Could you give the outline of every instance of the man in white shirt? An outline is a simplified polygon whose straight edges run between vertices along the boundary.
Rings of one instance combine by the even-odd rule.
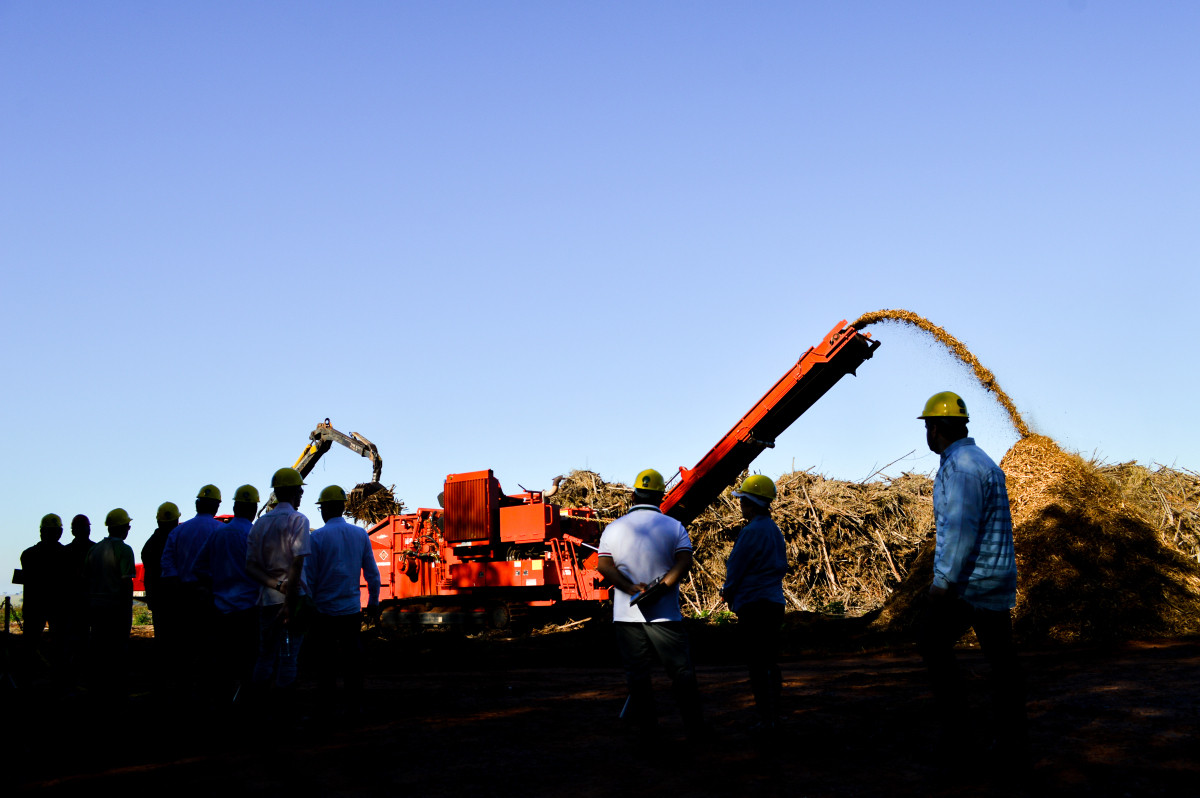
[[[299,649],[303,639],[302,619],[297,614],[301,598],[306,592],[303,580],[304,558],[312,552],[308,519],[297,511],[303,492],[303,480],[299,472],[291,468],[282,468],[275,472],[271,485],[278,503],[255,523],[247,539],[246,574],[259,584],[259,647],[253,675],[253,683],[257,691],[266,688],[273,678],[278,687],[291,687],[295,682]]]
[[[636,476],[633,505],[627,514],[606,526],[600,541],[598,570],[613,586],[613,617],[618,646],[626,671],[630,694],[623,717],[632,721],[643,732],[652,731],[657,725],[651,679],[654,652],[660,657],[673,684],[673,690],[689,736],[702,736],[704,729],[697,682],[679,604],[678,585],[692,565],[692,547],[686,530],[680,522],[661,513],[659,509],[666,489],[662,474],[649,468]],[[644,590],[647,594],[633,605],[631,599]],[[661,577],[661,581],[647,592],[648,586]]]

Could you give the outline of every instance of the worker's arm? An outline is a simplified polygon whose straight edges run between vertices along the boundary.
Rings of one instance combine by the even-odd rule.
[[[300,587],[306,555],[297,555],[291,562],[288,569],[284,589],[286,609],[289,617],[293,614],[299,603],[302,591]]]
[[[274,589],[276,585],[276,581],[266,572],[256,560],[248,557],[245,565],[245,569],[248,576],[256,582],[263,586]]]
[[[680,583],[682,579],[686,576],[693,563],[693,555],[691,550],[680,550],[675,553],[675,559],[674,564],[670,570],[663,576],[663,583],[668,587],[672,587]]]
[[[629,580],[625,575],[620,572],[611,556],[601,555],[598,559],[597,571],[618,589],[627,594],[633,595],[646,588],[646,583],[635,583]]]
[[[953,595],[968,579],[978,553],[983,500],[983,486],[979,475],[959,467],[945,475],[944,500],[937,522],[939,534],[942,538],[941,550],[934,563],[934,577],[930,592],[933,597],[939,598],[948,593]]]
[[[164,578],[178,577],[175,560],[175,553],[177,537],[176,532],[178,527],[170,532],[166,540],[160,561],[160,576]]]

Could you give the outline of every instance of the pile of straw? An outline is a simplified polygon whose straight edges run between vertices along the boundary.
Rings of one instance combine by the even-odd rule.
[[[1085,642],[1200,633],[1200,474],[1161,467],[1154,471],[1135,464],[1104,466],[1063,451],[1049,438],[1029,434],[1015,445],[1000,462],[1007,478],[1020,576],[1013,628],[1023,641]],[[789,610],[873,616],[871,627],[885,632],[909,632],[919,622],[932,573],[934,549],[931,477],[911,473],[870,483],[844,482],[802,471],[781,475],[772,514],[784,536],[791,568],[783,583]],[[725,575],[725,564],[743,521],[728,488],[689,527],[697,563],[680,593],[686,611],[702,617],[722,608],[718,594]],[[606,522],[628,509],[630,490],[620,483],[607,483],[592,471],[575,471],[563,480],[553,502],[566,506],[592,506]]]
[[[1020,580],[1015,629],[1027,640],[1084,641],[1191,634],[1200,631],[1200,565],[1165,540],[1164,528],[1147,517],[1145,493],[1139,496],[1132,483],[1106,478],[1103,468],[1061,449],[1049,438],[1033,435],[1018,441],[1001,462],[1009,484]]]
[[[779,494],[773,506],[773,516],[784,535],[791,569],[784,581],[785,594],[791,609],[859,614],[879,606],[903,579],[918,547],[933,531],[930,479],[909,473],[895,479],[868,483],[833,481],[803,470],[786,474],[776,480]],[[737,503],[727,488],[689,527],[696,564],[680,595],[691,613],[704,616],[720,608],[719,590],[725,578],[725,564],[743,521]],[[606,522],[620,516],[630,505],[630,489],[621,483],[607,483],[592,471],[573,471],[564,479],[552,501],[563,506],[592,506]]]

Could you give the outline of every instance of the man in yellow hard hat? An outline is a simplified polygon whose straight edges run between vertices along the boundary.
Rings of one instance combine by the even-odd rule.
[[[159,632],[157,614],[159,610],[161,571],[161,560],[168,536],[178,526],[181,513],[177,505],[170,501],[161,503],[156,512],[156,528],[141,550],[141,558],[144,568],[144,579],[147,605],[156,616],[154,620],[156,638]]]
[[[936,529],[936,543],[933,580],[929,590],[929,611],[919,633],[921,654],[929,671],[946,747],[968,755],[975,718],[968,713],[964,685],[954,656],[954,645],[968,629],[973,628],[992,671],[993,720],[995,724],[993,750],[1011,768],[1028,764],[1023,678],[1012,639],[1010,611],[1015,604],[1017,576],[1010,509],[1004,473],[968,435],[969,413],[961,396],[945,390],[929,398],[919,419],[924,420],[928,447],[941,457],[933,494]]]
[[[150,610],[154,632],[152,657],[154,661],[153,676],[155,690],[161,689],[165,682],[172,680],[177,652],[178,637],[180,633],[177,588],[177,579],[162,579],[162,556],[169,534],[178,527],[181,512],[175,503],[169,501],[161,503],[156,512],[156,528],[140,551],[144,570],[145,600]]]
[[[169,591],[176,595],[180,634],[177,639],[177,674],[195,688],[206,678],[211,656],[211,639],[214,623],[210,590],[206,581],[202,581],[195,569],[197,560],[209,538],[224,523],[215,517],[221,503],[221,492],[215,485],[207,484],[198,491],[195,501],[196,516],[181,523],[168,535],[161,562],[162,581],[170,583]]]
[[[774,481],[763,475],[750,475],[732,495],[739,500],[742,514],[747,523],[739,532],[726,566],[726,579],[720,594],[738,616],[738,626],[760,721],[754,728],[754,732],[768,734],[776,731],[779,723],[779,706],[782,689],[781,671],[777,663],[780,633],[784,612],[783,581],[788,565],[783,535],[771,517],[770,506],[778,494]]]
[[[45,628],[49,625],[53,639],[62,636],[61,624],[63,607],[59,588],[64,564],[63,545],[59,542],[63,533],[62,519],[56,514],[50,513],[43,516],[39,528],[39,542],[23,551],[20,558],[23,589],[23,641],[32,661],[36,661],[38,648]],[[61,640],[54,640],[56,648],[61,645]],[[58,661],[56,652],[52,659]]]
[[[628,513],[609,524],[602,533],[598,554],[598,570],[613,586],[613,617],[619,651],[625,666],[629,695],[622,717],[632,722],[640,733],[652,733],[657,724],[651,678],[654,656],[656,652],[673,683],[673,691],[690,738],[706,734],[695,671],[679,604],[679,584],[692,565],[692,545],[684,525],[659,510],[665,494],[663,475],[651,468],[640,472],[634,481],[633,504]]]
[[[350,714],[357,716],[362,710],[364,658],[361,638],[362,614],[360,574],[367,585],[367,615],[377,615],[379,606],[380,577],[370,539],[366,531],[345,521],[346,492],[339,486],[331,484],[322,491],[318,500],[324,525],[312,533],[312,552],[305,562],[305,576],[318,612],[314,626],[314,642],[317,651],[318,685],[323,710],[328,713],[334,709],[334,695],[339,660],[341,665],[347,708]]]
[[[273,509],[255,522],[248,537],[246,571],[259,585],[259,643],[252,684],[257,692],[265,690],[273,680],[278,687],[289,688],[295,683],[298,655],[305,631],[300,613],[301,599],[308,594],[303,578],[304,560],[312,551],[309,520],[297,510],[303,494],[303,478],[295,468],[280,468],[274,474],[270,483],[277,501]]]
[[[243,689],[249,689],[257,650],[258,627],[257,606],[260,586],[246,572],[247,544],[260,499],[257,489],[247,483],[234,492],[233,518],[212,533],[197,559],[196,570],[200,577],[210,581],[215,615],[214,645],[217,697],[220,702],[227,703],[244,697]]]
[[[105,520],[108,536],[93,546],[86,557],[84,568],[88,596],[91,654],[91,671],[96,680],[94,686],[98,693],[120,699],[125,693],[126,657],[132,622],[133,579],[135,575],[134,551],[124,542],[131,528],[131,518],[123,508],[116,508],[108,513]]]
[[[62,644],[64,660],[70,676],[74,679],[83,670],[89,633],[88,616],[86,612],[69,611],[73,608],[87,606],[87,597],[83,570],[86,557],[96,542],[90,539],[91,525],[89,517],[84,514],[77,514],[70,521],[72,540],[63,546],[64,565],[60,574],[63,606],[69,610],[63,614],[62,625],[64,632]]]

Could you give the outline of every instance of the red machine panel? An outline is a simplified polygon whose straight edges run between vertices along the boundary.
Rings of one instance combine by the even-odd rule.
[[[558,536],[559,517],[556,506],[542,503],[501,507],[499,513],[500,525],[500,541],[511,543],[529,543],[540,542]]]
[[[450,543],[490,540],[493,526],[497,520],[496,513],[499,505],[500,487],[491,470],[448,475],[444,487],[445,528],[444,539]]]

